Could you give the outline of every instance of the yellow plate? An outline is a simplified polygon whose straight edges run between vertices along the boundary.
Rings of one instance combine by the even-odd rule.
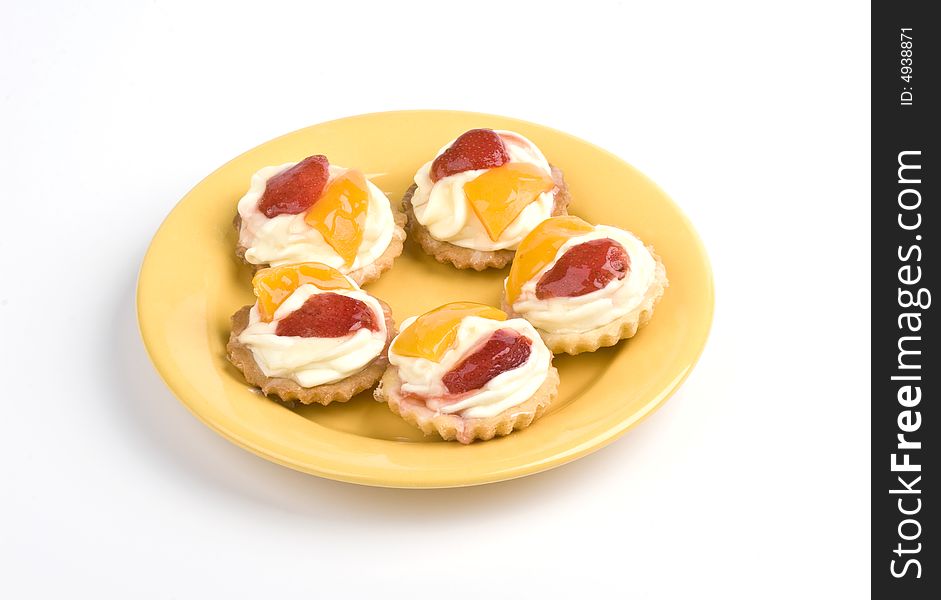
[[[708,259],[694,229],[676,205],[645,176],[610,153],[570,135],[524,121],[491,115],[450,111],[405,111],[361,115],[316,125],[269,141],[228,162],[201,182],[179,202],[156,233],[142,265],[138,287],[138,315],[142,337],[155,366],[171,390],[204,423],[238,445],[282,465],[327,478],[379,486],[432,488],[481,484],[527,475],[560,465],[603,447],[662,404],[688,375],[705,344],[713,313],[713,287]],[[251,389],[224,357],[231,313],[253,301],[249,270],[234,259],[236,236],[232,224],[237,204],[255,170],[323,152],[335,164],[361,168],[393,199],[401,198],[417,168],[432,157],[443,143],[476,126],[514,130],[532,139],[552,162],[563,169],[574,199],[570,211],[590,221],[625,227],[656,248],[666,266],[670,284],[649,325],[628,342],[587,355],[556,357],[561,379],[560,396],[547,414],[527,429],[504,438],[465,446],[424,436],[364,393],[345,404],[289,409]],[[457,270],[436,262],[410,242],[391,270],[366,289],[391,304],[397,322],[452,300],[476,301],[498,306],[506,269],[481,273]]]

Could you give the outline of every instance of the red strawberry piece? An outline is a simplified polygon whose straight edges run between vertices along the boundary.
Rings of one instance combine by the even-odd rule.
[[[449,392],[453,394],[458,394],[478,389],[500,374],[518,367],[526,362],[531,352],[531,340],[513,329],[503,328],[494,332],[486,342],[443,376],[442,380]]]
[[[272,177],[267,181],[264,193],[259,201],[258,208],[266,217],[271,218],[281,214],[299,214],[309,209],[320,197],[329,177],[329,161],[324,155],[315,155],[306,158],[294,166],[283,171]]]
[[[483,169],[498,167],[509,162],[509,156],[504,143],[500,136],[491,129],[472,129],[463,134],[455,140],[453,144],[434,160],[431,169],[431,179],[435,182],[447,176],[470,170]]]
[[[541,277],[536,286],[536,295],[538,299],[557,297],[571,297],[583,295],[603,288],[614,279],[624,279],[630,270],[630,257],[622,246],[612,239],[606,238],[586,242],[572,247]]]
[[[289,336],[331,338],[342,337],[362,329],[378,331],[377,316],[371,308],[360,300],[336,293],[321,293],[310,296],[300,308],[279,321],[275,331],[277,336]]]

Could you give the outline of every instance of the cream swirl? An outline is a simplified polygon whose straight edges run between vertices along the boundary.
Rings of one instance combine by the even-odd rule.
[[[531,324],[520,318],[500,321],[473,316],[462,319],[454,343],[437,362],[422,358],[398,355],[390,347],[389,356],[390,363],[398,367],[402,393],[421,395],[428,408],[442,413],[455,414],[469,418],[491,417],[520,404],[532,397],[545,381],[550,367],[552,355]],[[498,330],[505,328],[512,329],[532,340],[530,356],[522,365],[497,375],[483,386],[453,402],[442,400],[449,394],[441,378],[460,362],[483,339]],[[403,323],[401,330],[407,329],[417,318],[413,317]]]
[[[511,307],[514,313],[524,318],[539,328],[550,333],[580,333],[605,325],[629,313],[641,304],[656,275],[656,262],[641,240],[629,232],[609,226],[597,225],[593,231],[567,240],[559,249],[553,261],[523,285],[519,295]],[[610,238],[623,246],[630,259],[630,271],[625,278],[612,280],[604,288],[580,296],[547,298],[541,300],[536,297],[536,285],[541,277],[572,247],[592,240]]]
[[[504,249],[515,249],[523,238],[538,224],[551,216],[554,202],[554,191],[541,193],[538,199],[526,206],[501,234],[498,240],[492,241],[480,220],[468,205],[463,187],[487,170],[472,170],[454,174],[433,182],[430,173],[433,160],[423,165],[413,178],[417,186],[411,200],[416,218],[428,231],[436,239],[470,249],[489,251]],[[540,150],[528,139],[514,132],[496,130],[504,142],[511,162],[534,164],[551,176],[551,168]],[[438,151],[437,157],[453,144],[453,140]]]
[[[391,242],[395,226],[390,203],[381,190],[368,180],[369,199],[363,234],[363,239],[352,266],[347,266],[344,260],[326,241],[320,233],[305,222],[305,213],[295,214],[282,214],[270,219],[258,210],[258,203],[264,193],[267,181],[272,177],[296,164],[292,163],[262,168],[252,176],[250,188],[238,203],[238,212],[241,218],[239,244],[246,248],[245,259],[252,264],[269,264],[273,266],[301,262],[320,262],[346,273],[369,265],[383,254]],[[334,165],[330,165],[328,183],[350,169]]]
[[[330,290],[330,292],[347,296],[364,302],[375,313],[379,331],[374,331],[364,328],[344,337],[326,338],[287,336],[277,336],[276,331],[279,321],[300,308],[313,294],[326,293],[310,283],[299,286],[278,308],[271,322],[261,321],[257,304],[251,308],[248,325],[239,336],[239,341],[250,349],[258,365],[266,376],[289,378],[303,387],[311,387],[336,382],[360,371],[380,354],[385,346],[387,335],[384,313],[378,301],[362,290]]]

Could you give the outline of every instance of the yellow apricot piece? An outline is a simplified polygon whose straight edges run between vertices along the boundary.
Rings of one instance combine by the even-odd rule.
[[[400,332],[392,346],[392,350],[398,355],[422,358],[437,362],[454,343],[459,325],[464,318],[473,316],[502,321],[508,317],[503,311],[484,304],[469,302],[453,302],[439,307],[422,315],[406,328]]]
[[[507,303],[511,305],[518,297],[524,284],[535,276],[544,268],[554,260],[558,251],[565,242],[572,238],[593,231],[593,227],[582,219],[569,215],[549,218],[538,225],[521,241],[517,249],[506,284]]]
[[[270,322],[279,306],[299,287],[305,284],[311,284],[322,290],[345,289],[355,289],[350,281],[337,270],[320,263],[310,262],[266,268],[258,271],[253,278],[252,282],[261,318],[264,322]]]
[[[363,240],[363,234],[369,201],[369,193],[365,177],[360,171],[348,170],[330,182],[321,196],[308,211],[305,217],[305,222],[320,233],[326,241],[344,261],[346,267],[352,266]]]
[[[527,206],[538,198],[540,194],[551,190],[556,186],[551,177],[538,166],[527,163],[509,163],[489,170],[464,185],[465,195],[470,205],[487,232],[491,240],[497,241],[506,228],[512,223]]]

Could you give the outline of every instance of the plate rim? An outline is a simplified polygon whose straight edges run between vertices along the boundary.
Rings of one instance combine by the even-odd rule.
[[[409,109],[363,113],[315,123],[280,135],[260,143],[231,158],[202,178],[177,201],[163,219],[151,238],[137,274],[135,289],[136,318],[139,333],[149,359],[166,387],[187,410],[212,431],[239,447],[274,463],[304,473],[336,481],[383,488],[435,489],[473,486],[512,480],[559,467],[606,447],[657,410],[676,393],[695,368],[707,346],[713,325],[715,305],[715,283],[710,257],[700,235],[682,208],[654,181],[643,172],[615,154],[593,143],[558,129],[516,117],[471,111],[440,109]],[[687,364],[687,368],[654,398],[628,417],[616,422],[560,452],[556,452],[542,460],[537,460],[512,467],[502,474],[479,474],[473,477],[455,477],[428,484],[415,477],[393,481],[389,479],[361,473],[338,472],[291,460],[230,430],[198,411],[172,382],[166,362],[154,348],[146,330],[142,286],[154,248],[154,242],[161,234],[176,210],[196,190],[230,164],[261,147],[308,129],[342,121],[389,115],[416,114],[432,113],[458,115],[465,117],[507,119],[518,121],[574,139],[624,164],[642,177],[670,204],[691,233],[691,242],[701,257],[708,301],[705,311],[705,327],[701,339]]]

